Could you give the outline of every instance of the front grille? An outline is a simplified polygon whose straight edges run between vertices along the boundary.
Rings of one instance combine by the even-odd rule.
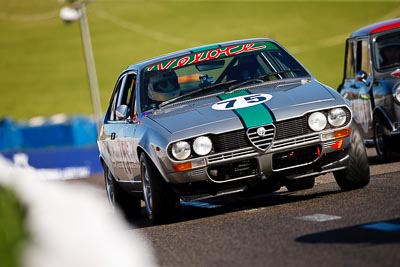
[[[280,122],[277,122],[275,125],[276,129],[276,133],[275,140],[280,140],[290,138],[297,136],[304,135],[311,133],[313,131],[308,128],[307,117],[300,117],[302,118],[297,118]]]
[[[239,149],[251,146],[246,137],[246,133],[245,130],[237,130],[239,131],[235,131],[222,134],[218,135],[211,136],[211,137],[213,144],[215,153],[223,152],[233,150]]]
[[[267,150],[270,146],[271,145],[274,138],[275,130],[274,126],[272,125],[268,125],[261,127],[249,128],[247,134],[250,141],[255,147],[263,151]],[[259,132],[260,129],[262,129],[262,133]]]

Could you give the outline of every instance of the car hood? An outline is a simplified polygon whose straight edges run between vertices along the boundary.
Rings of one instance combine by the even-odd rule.
[[[185,137],[189,134],[188,131],[193,131],[193,135],[205,133],[218,133],[238,129],[255,127],[295,117],[299,117],[312,110],[320,109],[325,107],[344,104],[343,98],[335,91],[322,85],[318,82],[314,80],[305,82],[297,82],[272,86],[267,84],[262,86],[253,86],[227,94],[223,94],[202,98],[195,98],[187,102],[167,106],[148,115],[148,117],[166,129],[173,134],[178,135],[183,132]],[[235,107],[228,107],[237,104],[241,102],[243,106]]]

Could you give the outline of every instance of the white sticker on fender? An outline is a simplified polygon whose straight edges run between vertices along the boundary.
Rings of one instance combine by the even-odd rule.
[[[212,106],[212,109],[217,110],[230,110],[244,108],[260,104],[269,101],[272,97],[272,95],[268,94],[250,94],[248,95],[240,96],[223,100],[220,101],[216,103]]]

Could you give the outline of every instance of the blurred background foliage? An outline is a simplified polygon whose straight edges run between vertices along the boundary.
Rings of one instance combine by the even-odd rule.
[[[127,66],[138,61],[170,52],[190,47],[228,40],[258,37],[269,37],[275,39],[283,45],[311,71],[318,80],[334,88],[340,83],[343,71],[344,41],[354,30],[371,23],[400,16],[400,8],[399,1],[316,1],[208,0],[98,0],[88,2],[87,11],[99,83],[102,106],[104,112],[118,74]],[[0,0],[1,7],[0,12],[0,117],[10,117],[14,119],[26,119],[36,116],[50,116],[57,113],[76,114],[92,114],[92,108],[78,22],[66,24],[59,18],[60,8],[67,5],[61,1],[53,0]]]

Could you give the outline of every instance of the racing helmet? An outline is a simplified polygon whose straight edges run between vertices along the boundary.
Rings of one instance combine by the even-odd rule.
[[[155,101],[165,101],[173,98],[179,96],[180,92],[180,87],[178,81],[177,74],[173,71],[166,72],[160,72],[151,77],[150,76],[148,87],[148,94],[149,98]]]

